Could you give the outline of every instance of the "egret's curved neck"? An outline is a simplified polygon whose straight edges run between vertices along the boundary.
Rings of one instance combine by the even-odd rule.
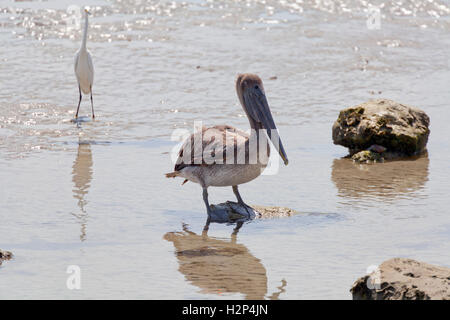
[[[85,14],[85,24],[84,28],[82,41],[81,48],[82,49],[86,50],[87,35],[88,29],[88,16],[89,15]]]

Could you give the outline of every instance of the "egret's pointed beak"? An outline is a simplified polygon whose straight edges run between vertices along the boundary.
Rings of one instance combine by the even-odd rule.
[[[277,150],[285,165],[288,165],[288,158],[284,149],[281,139],[278,134],[278,131],[273,119],[266,97],[263,91],[260,87],[255,88],[248,88],[244,93],[244,104],[247,112],[255,121],[259,122],[266,131],[269,137]]]

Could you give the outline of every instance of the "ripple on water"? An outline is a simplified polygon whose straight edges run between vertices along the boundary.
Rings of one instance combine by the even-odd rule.
[[[74,124],[72,120],[74,113],[73,108],[66,108],[59,106],[48,104],[30,103],[23,103],[19,104],[1,104],[0,107],[1,112],[0,117],[0,149],[4,149],[6,156],[14,158],[21,157],[34,151],[45,150],[62,150],[66,149],[63,142],[71,141],[80,137],[88,137],[93,136],[99,139],[110,136],[109,133],[113,131],[111,126],[100,121],[94,125],[91,121],[84,121]]]

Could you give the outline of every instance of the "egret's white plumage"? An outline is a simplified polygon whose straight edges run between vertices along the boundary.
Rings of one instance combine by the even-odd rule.
[[[92,115],[93,119],[95,117],[94,113],[92,93],[92,89],[94,77],[94,69],[92,59],[90,54],[86,47],[88,27],[88,15],[90,14],[88,10],[85,10],[85,24],[84,28],[82,41],[80,49],[76,52],[74,65],[74,69],[76,77],[78,82],[79,90],[79,101],[77,111],[75,116],[77,119],[83,92],[85,94],[90,94],[91,98]]]

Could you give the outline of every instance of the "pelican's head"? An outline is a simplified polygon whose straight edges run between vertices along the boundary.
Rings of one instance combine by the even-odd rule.
[[[85,7],[84,11],[86,15],[91,15],[90,11],[86,8]]]
[[[272,139],[272,132],[278,132],[275,124],[266,98],[262,80],[256,74],[240,74],[237,79],[236,84],[236,88],[239,99],[245,112],[251,123],[255,123],[255,129],[264,128],[266,131],[270,139]],[[278,144],[274,143],[277,150],[285,165],[288,165],[288,159],[281,141],[281,138],[278,139]]]

